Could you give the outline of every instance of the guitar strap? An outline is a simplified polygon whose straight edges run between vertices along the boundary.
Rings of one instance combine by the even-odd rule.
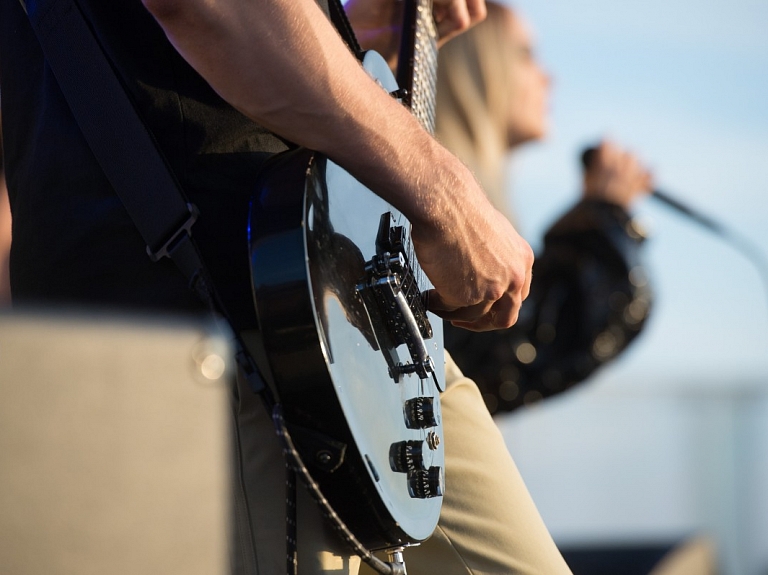
[[[189,281],[189,285],[209,308],[227,316],[208,274],[192,235],[192,228],[198,216],[197,207],[189,203],[159,149],[154,138],[141,119],[79,7],[77,0],[20,0],[42,47],[46,59],[79,126],[98,162],[146,243],[148,256],[154,261],[169,257]],[[331,19],[352,51],[359,56],[361,52],[340,0],[328,0]],[[236,332],[238,362],[247,376],[252,390],[263,395],[270,392]],[[122,126],[119,134],[112,129],[115,125]],[[88,82],[83,81],[86,69]]]
[[[171,259],[188,280],[189,286],[210,309],[223,315],[232,325],[208,275],[198,248],[192,238],[191,229],[198,216],[198,209],[187,200],[159,150],[153,137],[139,116],[75,0],[20,0],[39,41],[46,59],[89,146],[146,244],[149,257],[155,262],[166,257]],[[251,356],[247,353],[238,333],[234,330],[237,360],[253,390],[271,403],[271,393]],[[110,128],[115,125],[122,126],[119,134]],[[87,69],[88,81],[83,79]]]
[[[363,51],[357,39],[349,21],[343,6],[340,0],[328,0],[330,19],[338,31],[345,42],[358,59],[362,60]]]
[[[98,162],[146,243],[148,256],[155,262],[168,256],[188,280],[190,286],[210,309],[223,315],[232,325],[209,277],[198,248],[192,237],[192,228],[198,216],[197,208],[188,201],[152,136],[136,110],[79,7],[78,0],[19,0],[29,19],[48,63],[81,130]],[[323,511],[333,521],[342,536],[364,560],[379,573],[404,573],[399,566],[384,563],[361,545],[336,515],[312,479],[292,442],[280,409],[237,331],[233,329],[237,351],[237,361],[252,390],[262,397],[267,408],[273,415],[277,432],[285,446],[289,464],[289,480],[297,469]],[[362,53],[340,0],[328,0],[330,18],[349,47],[359,59]],[[288,572],[296,573],[295,536],[288,554]],[[288,524],[295,532],[295,515],[288,514]],[[295,480],[289,491],[295,499]],[[116,125],[122,126],[118,133],[110,128]]]

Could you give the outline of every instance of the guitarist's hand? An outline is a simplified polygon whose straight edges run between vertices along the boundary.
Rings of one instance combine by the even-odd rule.
[[[458,35],[485,19],[487,14],[484,0],[433,0],[433,12],[439,37],[438,46],[442,46],[445,42]]]
[[[533,253],[529,245],[515,230],[506,217],[490,205],[480,187],[475,183],[468,185],[457,182],[462,198],[440,207],[442,214],[436,224],[412,221],[412,240],[421,266],[436,288],[428,293],[428,308],[441,317],[451,321],[454,325],[474,331],[484,331],[509,327],[516,322],[522,301],[527,297],[530,287]]]
[[[345,10],[363,49],[378,51],[393,68],[396,64],[399,48],[404,3],[391,0],[351,0],[345,5]],[[433,13],[437,26],[439,46],[483,20],[486,15],[485,0],[433,0]]]

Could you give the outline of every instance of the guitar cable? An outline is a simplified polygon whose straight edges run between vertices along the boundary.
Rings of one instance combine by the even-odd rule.
[[[335,511],[322,493],[318,484],[315,482],[296,449],[284,420],[281,404],[275,403],[272,410],[272,417],[276,432],[282,443],[287,469],[286,493],[288,502],[287,507],[288,512],[286,517],[287,533],[287,575],[297,575],[296,492],[296,475],[300,476],[312,497],[340,536],[360,558],[374,570],[383,575],[406,575],[405,564],[398,562],[385,562],[378,558],[358,540]]]

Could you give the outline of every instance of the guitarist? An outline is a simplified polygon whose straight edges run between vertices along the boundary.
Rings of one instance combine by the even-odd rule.
[[[480,331],[512,326],[529,289],[532,252],[505,218],[491,206],[469,170],[422,130],[416,120],[368,77],[327,19],[327,0],[79,0],[79,5],[187,196],[201,211],[193,232],[218,290],[237,329],[253,326],[245,237],[250,186],[264,160],[291,142],[323,152],[404,213],[412,223],[413,243],[422,266],[436,288],[429,299],[431,309],[460,327]],[[19,0],[0,0],[0,84],[9,194],[14,221],[10,276],[14,303],[83,304],[143,310],[201,312],[201,305],[170,261],[149,262],[140,236],[88,148],[45,60]],[[568,573],[538,515],[475,387],[450,364],[444,412],[447,452],[447,494],[433,553],[423,562],[408,550],[411,573]],[[235,573],[284,573],[282,456],[259,401],[246,387],[235,390],[238,460]],[[299,499],[300,565],[304,573],[355,571],[357,563],[324,527],[312,503]],[[444,41],[484,18],[484,0],[436,0],[434,14]],[[391,24],[393,0],[356,1],[356,19],[372,38]]]

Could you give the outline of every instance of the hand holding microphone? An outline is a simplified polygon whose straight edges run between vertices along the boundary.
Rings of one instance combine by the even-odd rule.
[[[757,268],[768,294],[768,262],[761,248],[747,238],[700,212],[684,204],[667,193],[653,187],[652,179],[647,171],[647,181],[637,174],[638,179],[631,185],[634,158],[610,143],[602,142],[599,146],[587,148],[582,152],[581,161],[584,171],[585,188],[584,193],[585,199],[601,199],[619,204],[626,208],[633,199],[642,194],[647,194],[668,207],[712,232],[741,252]],[[622,188],[616,184],[612,186],[604,185],[612,172],[614,177],[619,173],[625,173],[624,183],[626,187]],[[611,190],[600,198],[599,194]]]
[[[586,149],[582,156],[584,171],[583,198],[587,200],[599,200],[618,205],[628,210],[635,199],[650,194],[652,189],[652,176],[649,170],[631,153],[610,142],[603,141],[597,147]]]
[[[584,197],[588,199],[602,199],[609,201],[614,197],[613,203],[617,203],[626,208],[633,199],[639,195],[647,194],[681,214],[714,232],[721,235],[728,235],[722,225],[716,222],[711,218],[687,206],[667,193],[653,187],[652,179],[649,172],[645,172],[648,180],[644,180],[641,173],[633,174],[634,169],[644,170],[637,163],[637,168],[633,165],[638,161],[627,152],[622,151],[612,144],[603,141],[599,146],[586,148],[581,154],[581,162],[585,172],[585,186]],[[603,198],[596,197],[601,188],[606,189],[605,184],[597,185],[606,180],[610,173],[625,173],[623,179],[614,175],[616,182],[613,186],[615,190],[612,197],[606,194]],[[590,190],[588,182],[593,182],[591,189],[593,195],[589,196]],[[632,177],[638,178],[633,183]],[[623,199],[626,203],[618,201]]]

